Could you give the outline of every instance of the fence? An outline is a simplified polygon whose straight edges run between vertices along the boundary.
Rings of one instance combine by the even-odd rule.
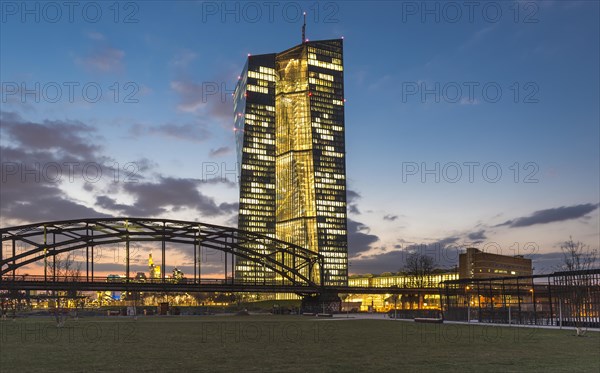
[[[600,269],[582,271],[556,272],[552,274],[514,277],[486,278],[450,280],[440,283],[441,312],[446,320],[459,321],[494,323],[591,327],[600,327]]]

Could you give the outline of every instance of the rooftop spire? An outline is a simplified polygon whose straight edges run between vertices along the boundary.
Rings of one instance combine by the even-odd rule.
[[[305,33],[306,29],[306,12],[303,12],[304,22],[302,28],[302,43],[305,43],[306,41],[306,37]]]

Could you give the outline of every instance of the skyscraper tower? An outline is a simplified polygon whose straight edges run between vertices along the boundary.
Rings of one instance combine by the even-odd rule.
[[[239,229],[260,233],[301,246],[324,255],[325,285],[347,285],[347,233],[343,67],[343,40],[307,41],[280,53],[249,56],[234,93],[235,126],[238,161],[240,165],[240,194]],[[236,264],[236,278],[262,281],[276,278],[275,274],[249,261],[241,259]]]

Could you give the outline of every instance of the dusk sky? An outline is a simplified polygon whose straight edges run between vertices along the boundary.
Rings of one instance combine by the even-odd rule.
[[[600,4],[596,1],[550,1],[482,2],[474,8],[463,2],[236,2],[151,1],[145,2],[80,2],[72,9],[58,1],[47,7],[44,2],[2,2],[0,42],[2,182],[0,192],[0,226],[100,216],[162,217],[236,226],[238,199],[232,93],[248,54],[278,53],[301,42],[302,11],[307,11],[307,36],[310,40],[344,38],[345,102],[350,273],[375,273],[400,270],[406,250],[417,247],[435,257],[440,267],[457,263],[455,253],[468,245],[507,255],[523,254],[534,259],[535,272],[553,272],[560,261],[560,244],[570,237],[598,249],[599,242]]]

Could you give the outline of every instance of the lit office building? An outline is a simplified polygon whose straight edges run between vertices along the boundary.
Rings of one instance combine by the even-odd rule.
[[[325,257],[324,269],[326,285],[347,285],[347,252],[344,103],[343,78],[343,40],[327,40],[306,42],[280,53],[249,56],[234,93],[235,129],[240,173],[239,229],[265,234],[320,253]],[[249,280],[278,279],[275,274],[247,260],[239,259],[236,264],[236,278]]]

